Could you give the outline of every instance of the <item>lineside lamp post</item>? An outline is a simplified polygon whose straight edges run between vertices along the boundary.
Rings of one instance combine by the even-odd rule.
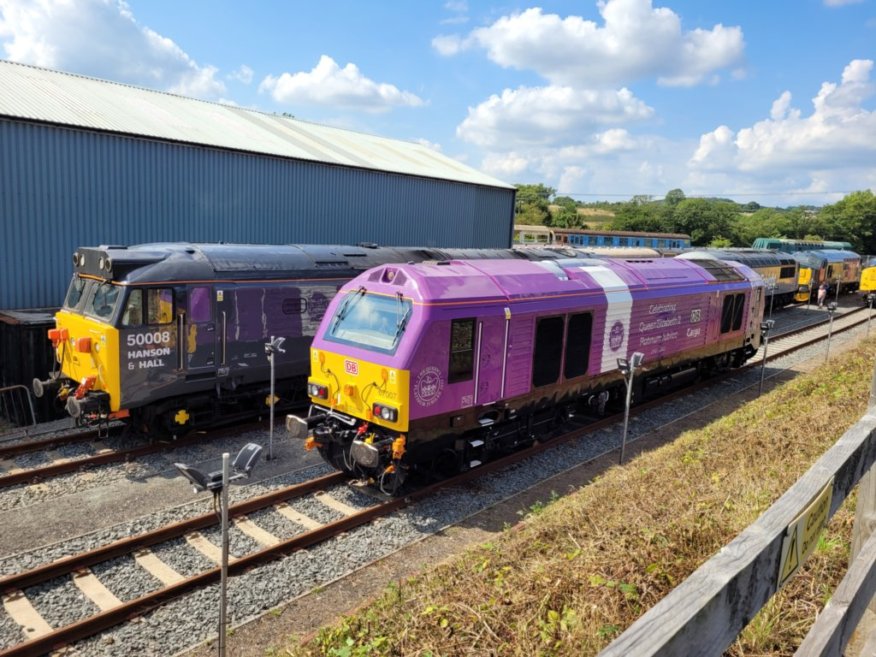
[[[832,302],[827,305],[827,309],[829,316],[829,329],[826,350],[825,362],[829,362],[829,353],[832,334],[832,329],[834,317],[835,313],[837,309],[837,304],[834,302]]]
[[[226,637],[227,583],[229,552],[228,519],[228,490],[231,482],[244,478],[249,478],[263,448],[256,443],[248,443],[240,451],[230,467],[230,453],[222,454],[222,470],[206,473],[182,463],[174,463],[175,467],[186,477],[193,486],[195,492],[211,491],[213,495],[214,511],[218,511],[221,519],[221,532],[222,538],[221,555],[220,606],[218,646],[218,657],[226,657]],[[230,471],[233,466],[235,474],[231,476]]]
[[[775,295],[775,291],[777,288],[776,282],[772,282],[768,287],[770,291],[770,302],[769,313],[768,318],[771,320]]]
[[[764,352],[762,361],[761,374],[758,394],[760,395],[762,392],[765,374],[765,365],[767,361],[767,357],[769,337],[769,333],[774,326],[775,320],[769,319],[761,323],[762,334],[764,341]]]
[[[270,393],[269,404],[270,408],[269,427],[269,451],[266,460],[273,460],[273,454],[272,450],[273,442],[274,420],[275,386],[275,353],[286,353],[282,348],[285,338],[271,336],[271,341],[264,345],[266,355],[270,363]]]
[[[640,352],[634,352],[629,359],[621,358],[617,359],[618,368],[624,376],[626,387],[626,393],[625,410],[622,443],[619,460],[619,464],[623,463],[625,455],[625,446],[627,438],[629,418],[635,370],[641,366],[644,358],[644,354]]]
[[[866,298],[868,303],[868,317],[867,330],[866,335],[869,336],[871,319],[872,319],[872,311],[874,303],[876,300],[876,294],[872,293],[869,293]]]

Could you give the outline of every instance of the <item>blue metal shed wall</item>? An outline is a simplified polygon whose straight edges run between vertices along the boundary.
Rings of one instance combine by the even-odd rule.
[[[0,261],[0,308],[60,306],[72,271],[71,254],[78,246],[166,241],[265,243],[353,243],[366,241],[389,245],[418,245],[452,247],[509,247],[513,220],[513,190],[277,158],[0,119],[0,233],[4,256]]]

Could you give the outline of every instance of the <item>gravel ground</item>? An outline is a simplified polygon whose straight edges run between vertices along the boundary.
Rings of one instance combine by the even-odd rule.
[[[282,540],[294,537],[305,532],[305,528],[282,515],[272,509],[264,509],[247,515],[250,520],[260,527]]]
[[[160,559],[169,566],[185,577],[189,577],[214,567],[214,563],[194,548],[182,537],[151,548],[152,552]]]
[[[139,567],[132,556],[124,556],[93,566],[91,569],[94,575],[123,602],[133,600],[164,586],[160,581],[145,570]]]
[[[8,616],[4,609],[0,606],[0,648],[7,646],[13,645],[22,641],[26,638],[20,626]]]
[[[343,536],[232,578],[229,584],[229,618],[234,625],[318,586],[322,586],[362,566],[461,520],[534,484],[620,445],[622,422],[615,425],[532,458],[501,473],[487,476],[464,489],[448,490],[379,522],[349,531]],[[75,646],[82,657],[129,655],[167,656],[215,635],[218,589],[213,585],[143,616],[142,621],[109,631]],[[752,369],[722,383],[631,418],[628,440],[695,411],[715,400],[725,398],[760,382],[760,369]],[[92,606],[72,584],[53,583],[28,590],[39,594],[39,608],[50,618],[67,621]],[[154,549],[159,556],[181,573],[188,574],[213,565],[182,541]],[[341,514],[309,497],[290,503],[297,510],[323,523],[342,518]],[[797,352],[767,366],[768,376],[810,358],[824,357],[824,346],[814,346]],[[297,528],[271,510],[260,514],[261,519],[271,518],[263,528],[283,536]],[[351,506],[368,506],[375,501],[354,489],[342,485],[335,495]],[[862,334],[864,329],[834,337],[832,350]],[[234,553],[253,540],[232,529]],[[244,492],[235,488],[234,497],[260,492],[261,483]],[[118,579],[125,580],[127,569],[118,571]],[[263,486],[277,486],[282,476]],[[61,604],[45,602],[49,598],[65,601]],[[76,612],[62,611],[61,607],[76,607]],[[126,591],[128,584],[121,580],[117,585]],[[0,567],[8,567],[6,559]]]
[[[70,578],[56,578],[23,590],[33,606],[52,627],[61,627],[89,617],[99,612],[99,608],[82,593]]]

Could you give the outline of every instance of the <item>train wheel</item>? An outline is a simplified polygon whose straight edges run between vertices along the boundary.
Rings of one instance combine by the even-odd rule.
[[[436,476],[440,479],[448,478],[459,473],[461,469],[461,457],[459,453],[451,448],[445,448],[434,460],[432,468]]]

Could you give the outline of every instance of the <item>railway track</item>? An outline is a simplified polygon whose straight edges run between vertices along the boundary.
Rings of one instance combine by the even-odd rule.
[[[0,588],[6,613],[21,626],[25,641],[0,651],[0,657],[38,655],[93,635],[217,580],[219,576],[219,548],[200,533],[219,524],[217,516],[211,513],[106,545],[88,552],[58,560],[24,572],[0,578]],[[502,469],[562,443],[574,440],[617,422],[617,415],[596,421],[574,420],[543,443],[494,461],[458,476],[423,488],[402,499],[370,499],[370,503],[358,509],[328,493],[329,489],[351,490],[340,473],[331,474],[236,504],[231,509],[234,526],[260,546],[257,550],[232,558],[228,571],[234,574],[292,552],[313,546],[375,519],[392,513],[445,487],[454,486]],[[45,620],[28,600],[26,589],[64,578],[72,581],[99,611],[78,622],[55,628]],[[121,557],[128,558],[129,567],[143,569],[163,585],[124,602],[99,580],[90,569],[94,566]],[[152,548],[180,538],[216,565],[193,575],[183,576],[155,555]],[[769,361],[824,339],[827,333],[826,321],[817,325],[790,331],[771,340]],[[268,509],[280,514],[301,528],[301,533],[289,537],[278,536],[258,526],[248,516]],[[309,496],[341,517],[326,523],[291,508],[289,501]],[[839,333],[868,321],[865,309],[856,309],[834,319],[833,333]],[[689,392],[685,390],[638,406],[634,411],[639,413]],[[763,358],[760,352],[746,367],[759,367]]]
[[[72,433],[14,445],[0,446],[0,489],[23,483],[39,481],[85,468],[107,464],[128,462],[149,454],[158,453],[172,447],[182,446],[196,440],[191,435],[171,443],[153,443],[125,450],[114,450],[98,441],[93,442],[90,455],[66,457],[55,451],[57,447],[92,440],[97,432]],[[779,357],[787,349],[800,349],[826,336],[827,314],[825,310],[823,317],[806,316],[800,320],[786,319],[784,332],[778,331],[771,336],[769,360]],[[866,308],[840,308],[834,320],[834,333],[840,333],[866,320]],[[24,468],[12,459],[27,453],[43,452],[51,463]],[[763,356],[761,351],[749,361],[748,366],[760,364]]]
[[[157,453],[168,449],[169,443],[154,442],[127,449],[115,449],[108,446],[100,439],[95,439],[96,432],[70,434],[37,441],[7,446],[0,448],[0,490],[19,484],[40,481],[85,468],[107,464],[128,462],[149,454]],[[21,466],[19,462],[12,460],[29,454],[37,454],[40,459],[51,461],[45,465]],[[89,453],[71,456],[66,456],[56,450],[56,448],[73,444],[82,445]],[[184,446],[204,438],[198,435],[192,435],[172,443],[173,447]]]

